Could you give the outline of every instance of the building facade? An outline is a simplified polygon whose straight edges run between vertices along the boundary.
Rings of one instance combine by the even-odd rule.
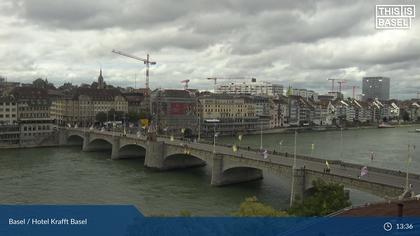
[[[277,124],[279,119],[277,113],[274,114],[270,112],[270,106],[275,104],[270,104],[270,100],[266,98],[258,97],[247,95],[212,94],[209,95],[199,96],[201,132],[212,135],[215,131],[222,135],[234,135],[238,133],[245,133],[257,131],[261,129],[266,129],[270,128],[270,123]],[[271,122],[273,118],[275,122]]]
[[[185,136],[191,136],[197,134],[198,130],[197,98],[194,93],[192,93],[186,90],[180,90],[168,89],[164,90],[159,89],[152,92],[151,96],[152,102],[152,107],[153,121],[157,128],[158,133],[170,135]]]
[[[278,84],[274,84],[267,82],[257,82],[255,78],[251,78],[251,82],[231,83],[229,83],[221,84],[216,87],[216,93],[237,94],[259,95],[266,96],[278,96],[283,94],[283,86]]]
[[[6,96],[4,97],[0,97],[0,145],[4,144],[8,145],[9,144],[18,144],[20,139],[20,131],[18,122],[17,111],[17,104],[13,96]]]
[[[17,115],[17,104],[13,96],[4,96],[4,97],[0,97],[0,125],[5,124],[3,125],[8,125],[17,123],[18,116]]]
[[[54,119],[50,115],[51,101],[47,89],[31,87],[16,87],[12,93],[16,100],[18,113],[17,114],[20,127],[20,143],[36,143],[49,136],[57,130],[57,126]]]
[[[124,96],[116,89],[106,89],[84,88],[77,88],[70,94],[65,95],[52,101],[51,112],[51,116],[55,119],[59,125],[67,125],[90,126],[96,122],[96,115],[102,112],[107,114],[111,111],[119,112],[124,114],[128,113],[128,103]],[[113,117],[108,117],[109,121],[113,119]]]
[[[384,101],[389,100],[390,96],[390,78],[384,77],[365,77],[363,78],[362,87],[362,92],[364,95],[363,97],[363,101],[371,100],[376,98],[380,100],[380,101]]]

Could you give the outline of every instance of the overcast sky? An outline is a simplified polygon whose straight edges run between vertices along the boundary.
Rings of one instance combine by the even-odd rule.
[[[300,88],[309,88],[324,94],[332,86],[327,77],[348,80],[346,91],[351,95],[351,85],[360,85],[363,76],[386,76],[391,78],[391,96],[397,98],[412,98],[420,88],[420,17],[413,19],[411,30],[375,30],[374,11],[376,4],[419,4],[412,1],[364,1],[332,0],[326,1],[240,0],[179,0],[175,1],[147,0],[0,0],[0,75],[19,82],[28,82],[38,77],[46,78],[58,86],[68,81],[76,84],[89,83],[97,79],[99,68],[103,69],[105,81],[110,84],[134,87],[136,77],[137,87],[145,87],[145,66],[138,61],[111,53],[112,48],[142,57],[150,52],[151,59],[157,61],[157,65],[150,68],[151,88],[182,88],[181,79],[191,79],[190,88],[212,89],[212,83],[206,77],[254,77],[262,81],[267,81]]]

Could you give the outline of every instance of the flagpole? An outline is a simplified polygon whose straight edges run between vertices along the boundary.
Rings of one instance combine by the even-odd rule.
[[[296,161],[296,157],[297,135],[297,131],[295,128],[294,145],[294,154],[292,170],[292,179],[291,188],[290,203],[290,207],[292,207],[293,203],[294,193],[294,189],[295,175]]]
[[[314,143],[312,143],[311,146],[311,152],[310,156],[312,157],[313,155],[314,147]]]
[[[201,118],[199,115],[198,120],[198,140],[196,141],[200,142],[201,136]]]
[[[408,151],[407,156],[408,160],[407,158],[406,173],[406,191],[408,191],[409,183],[409,178],[408,174],[409,170],[410,158],[410,144],[408,144]]]
[[[340,142],[340,161],[343,161],[343,129],[341,126],[341,130],[340,134],[341,132],[340,137],[341,135]]]
[[[214,135],[213,146],[213,152],[215,155],[216,151],[216,122],[214,125],[214,133],[213,137]]]
[[[279,155],[281,155],[282,147],[283,140],[282,139],[279,143],[280,147],[279,151]]]
[[[262,120],[261,122],[261,126],[260,129],[261,127],[260,134],[260,150],[264,149],[263,148],[263,133]]]

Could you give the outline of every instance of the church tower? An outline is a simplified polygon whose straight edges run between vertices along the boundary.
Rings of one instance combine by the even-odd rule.
[[[100,69],[100,74],[98,78],[98,89],[104,89],[105,87],[104,79],[103,78],[102,73],[102,69]]]

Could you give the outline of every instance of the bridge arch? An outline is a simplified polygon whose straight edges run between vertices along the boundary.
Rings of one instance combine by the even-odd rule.
[[[85,151],[111,151],[112,149],[112,143],[110,140],[101,138],[95,138],[91,140],[89,140],[89,143],[83,147],[84,152]]]
[[[221,181],[223,185],[227,185],[236,183],[253,181],[263,179],[263,172],[261,169],[247,166],[239,166],[235,167],[231,167],[222,171],[221,176]]]
[[[82,146],[84,141],[84,137],[78,134],[73,134],[69,135],[66,139],[66,143],[69,145]]]
[[[206,161],[202,159],[195,155],[184,153],[172,153],[164,158],[163,163],[163,168],[166,169],[177,169],[195,167],[205,166],[206,165]]]
[[[118,151],[118,158],[144,158],[146,154],[146,147],[142,145],[134,143],[132,144],[126,144],[120,147]]]

